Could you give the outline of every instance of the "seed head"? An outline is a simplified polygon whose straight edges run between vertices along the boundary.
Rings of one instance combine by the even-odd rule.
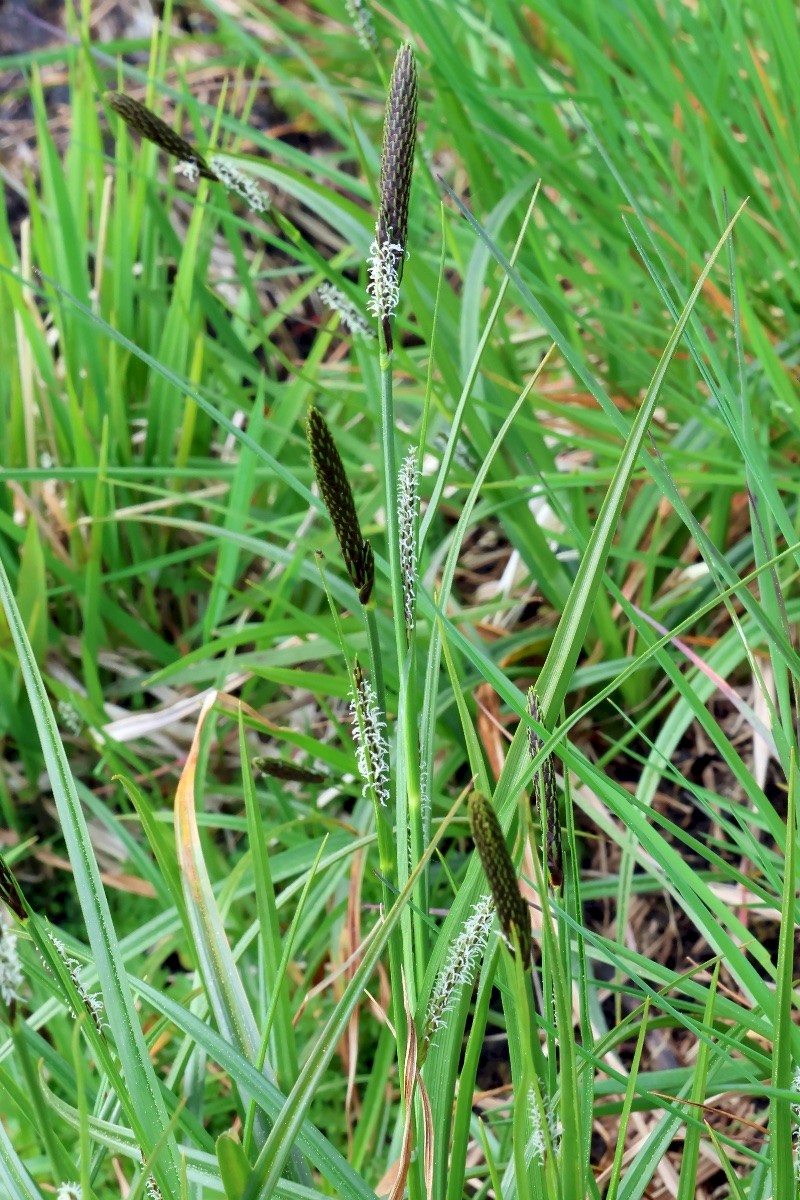
[[[560,887],[563,882],[563,859],[559,807],[552,758],[549,754],[538,766],[534,779],[531,800],[535,804],[544,837],[548,871],[552,887]],[[534,688],[530,688],[528,695],[529,713],[534,720],[541,724],[541,713],[537,694]],[[532,727],[529,731],[529,745],[531,757],[535,758],[542,748],[543,741]]]
[[[352,490],[341,458],[327,423],[318,409],[312,406],[309,411],[307,433],[313,467],[321,495],[330,515],[348,573],[362,603],[366,605],[372,592],[374,583],[374,558],[370,543],[363,539],[356,511]]]
[[[201,175],[209,180],[216,180],[217,176],[209,166],[200,152],[154,113],[132,97],[120,92],[107,92],[104,97],[111,109],[121,116],[127,125],[134,129],[146,139],[156,144],[168,154],[178,159],[180,163],[194,164]]]
[[[530,916],[520,891],[515,869],[504,838],[502,830],[492,805],[488,799],[476,791],[472,791],[468,802],[470,823],[474,840],[493,896],[501,929],[509,947],[513,946],[513,932],[515,930],[524,968],[530,967],[531,945]]]

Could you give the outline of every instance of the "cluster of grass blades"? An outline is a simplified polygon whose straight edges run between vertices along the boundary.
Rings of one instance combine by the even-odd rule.
[[[206,33],[175,33],[169,3],[148,44],[98,45],[89,2],[67,8],[62,42],[0,63],[35,127],[36,173],[8,177],[26,205],[21,225],[0,208],[0,324],[8,350],[0,380],[1,823],[0,1054],[0,1191],[13,1199],[138,1196],[481,1198],[794,1197],[800,1054],[795,997],[798,497],[794,230],[798,216],[793,80],[800,40],[789,0],[766,6],[400,0],[391,15],[360,2],[197,4]],[[70,95],[68,140],[57,144],[48,116],[54,64]],[[289,137],[271,137],[262,120],[265,85]]]

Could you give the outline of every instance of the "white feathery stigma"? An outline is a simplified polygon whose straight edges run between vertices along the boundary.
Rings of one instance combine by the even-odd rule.
[[[7,1006],[20,999],[19,989],[24,977],[17,946],[17,936],[0,921],[0,995]]]
[[[47,934],[48,938],[65,967],[80,998],[86,1010],[91,1017],[98,1031],[102,1033],[104,1024],[102,1017],[104,1004],[100,993],[88,993],[79,976],[80,962],[69,955],[64,944],[52,931],[48,930]],[[74,1011],[70,1009],[70,1015],[74,1018],[78,1017]]]
[[[531,1131],[525,1151],[525,1161],[528,1166],[533,1162],[544,1163],[546,1145],[541,1118],[541,1101],[532,1085],[528,1087],[527,1100],[529,1124]]]
[[[197,163],[189,160],[182,160],[177,163],[174,169],[174,173],[185,178],[189,181],[193,183],[197,182],[199,175],[199,167]]]
[[[427,761],[420,761],[420,805],[423,827],[423,844],[427,845],[430,834],[431,808],[430,781]]]
[[[210,158],[209,163],[211,169],[228,192],[238,195],[254,213],[262,214],[268,211],[271,206],[271,201],[269,197],[258,185],[255,181],[227,160],[215,155]]]
[[[561,1126],[559,1122],[555,1103],[551,1097],[543,1098],[534,1086],[530,1084],[527,1094],[528,1115],[531,1132],[525,1152],[525,1162],[529,1165],[533,1162],[543,1163],[547,1146],[542,1117],[546,1120],[548,1136],[553,1153],[558,1154],[561,1135]]]
[[[417,532],[416,527],[419,496],[419,473],[416,450],[411,448],[404,459],[400,469],[398,480],[398,517],[400,560],[404,599],[404,612],[407,631],[413,630],[415,618],[415,603],[417,572]]]
[[[370,254],[367,260],[369,268],[370,281],[368,287],[369,300],[368,309],[372,315],[383,320],[393,316],[399,302],[399,265],[403,257],[403,247],[398,243],[387,241],[379,245],[377,237],[370,246]]]
[[[455,1005],[462,989],[473,985],[480,960],[486,947],[496,908],[489,894],[481,896],[473,908],[462,930],[452,943],[443,966],[440,970],[431,993],[424,1028],[424,1041],[429,1044],[437,1032],[444,1027],[446,1015]]]
[[[67,732],[74,736],[78,736],[82,731],[84,727],[84,721],[80,714],[72,702],[68,700],[60,700],[57,705],[57,711],[60,719]]]
[[[355,680],[351,695],[350,711],[354,718],[353,731],[358,769],[364,782],[363,795],[367,796],[371,790],[379,804],[385,807],[389,800],[389,750],[384,731],[386,727],[379,710],[375,691],[370,681],[357,669],[355,673]]]
[[[347,329],[355,336],[374,338],[375,332],[354,304],[341,289],[328,282],[323,282],[318,289],[319,296],[327,308],[337,313],[340,319]]]
[[[345,0],[347,12],[356,33],[360,45],[366,50],[374,50],[377,46],[377,37],[373,21],[373,15],[365,0]]]

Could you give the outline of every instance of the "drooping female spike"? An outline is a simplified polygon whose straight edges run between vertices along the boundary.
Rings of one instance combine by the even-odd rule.
[[[563,882],[563,861],[559,807],[552,756],[548,755],[539,765],[534,777],[532,799],[536,806],[545,842],[546,859],[551,886],[560,887]],[[538,723],[542,721],[537,693],[534,688],[529,688],[528,704],[531,717]],[[529,729],[529,746],[531,757],[535,758],[542,748],[542,740],[535,730]]]
[[[515,869],[499,822],[490,800],[474,790],[470,795],[468,803],[469,816],[472,833],[493,897],[501,930],[509,946],[513,947],[513,934],[515,930],[524,968],[530,967],[531,945],[531,929],[529,912],[521,894]]]
[[[363,538],[359,523],[352,491],[343,463],[327,423],[318,409],[311,406],[308,417],[307,434],[313,467],[322,498],[328,510],[339,543],[346,569],[363,605],[368,603],[374,584],[374,558],[370,543]]]
[[[201,176],[213,181],[219,178],[208,165],[201,153],[153,112],[133,98],[123,93],[115,92],[107,92],[104,98],[111,109],[121,116],[127,125],[137,131],[141,136],[157,145],[168,154],[176,158],[182,163],[193,164]]]

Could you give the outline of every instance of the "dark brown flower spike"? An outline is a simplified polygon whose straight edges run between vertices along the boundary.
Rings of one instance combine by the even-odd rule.
[[[531,950],[531,934],[530,917],[527,906],[521,894],[515,869],[499,822],[490,800],[474,790],[468,800],[469,817],[472,833],[492,894],[502,932],[509,946],[513,948],[513,933],[516,933],[523,965],[526,969],[530,966]]]
[[[392,350],[392,340],[390,320],[397,307],[408,234],[408,212],[416,136],[418,91],[414,53],[410,44],[404,44],[397,53],[385,109],[379,192],[379,212],[375,238],[370,251],[369,309],[381,322],[387,349]]]
[[[324,783],[327,776],[320,772],[296,766],[283,760],[262,756],[255,756],[252,760],[253,769],[264,775],[286,781],[305,783]]]
[[[563,883],[563,859],[559,808],[552,757],[549,755],[539,763],[534,779],[531,800],[535,803],[545,842],[546,859],[551,886],[560,887]],[[532,718],[541,725],[542,721],[537,694],[534,688],[530,688],[528,695],[529,712]],[[535,730],[529,729],[529,746],[531,757],[535,759],[544,744]]]
[[[395,61],[385,110],[380,180],[380,205],[377,235],[379,246],[394,242],[405,252],[408,233],[408,213],[417,124],[418,91],[415,58],[412,46],[407,43],[400,47]],[[402,274],[402,257],[398,267],[398,280]]]
[[[154,113],[135,99],[123,93],[115,92],[107,92],[104,97],[109,107],[121,117],[127,125],[137,131],[141,136],[157,145],[168,154],[176,158],[181,162],[194,165],[201,176],[215,182],[219,177],[209,166],[202,154]]]
[[[327,423],[317,408],[311,407],[309,411],[307,433],[313,467],[322,498],[329,512],[348,573],[363,605],[368,603],[374,585],[374,558],[370,543],[363,538],[359,523],[352,491],[343,463]]]

